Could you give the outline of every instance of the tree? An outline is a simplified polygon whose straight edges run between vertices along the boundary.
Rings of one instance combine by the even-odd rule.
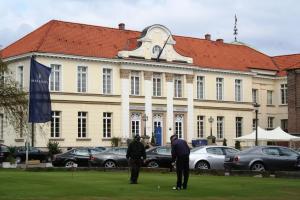
[[[26,134],[28,134],[29,128],[27,121],[28,111],[28,96],[26,92],[24,92],[22,88],[20,88],[18,83],[12,76],[12,74],[8,68],[7,64],[3,61],[0,55],[0,112],[3,112],[5,115],[7,120],[20,135],[22,138]]]

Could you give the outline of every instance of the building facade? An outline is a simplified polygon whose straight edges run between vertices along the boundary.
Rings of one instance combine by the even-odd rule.
[[[51,68],[50,85],[52,112],[52,118],[51,122],[35,125],[35,146],[44,148],[49,141],[58,141],[61,147],[96,146],[110,146],[112,137],[120,137],[123,142],[137,134],[155,136],[158,143],[162,145],[170,143],[169,138],[173,133],[190,142],[195,139],[205,139],[211,134],[216,137],[217,144],[221,144],[225,138],[228,145],[233,146],[234,142],[233,138],[251,133],[256,124],[253,102],[259,103],[258,125],[263,128],[272,129],[279,126],[286,130],[288,126],[287,87],[287,78],[284,71],[279,68],[272,58],[245,45],[224,43],[221,39],[214,41],[207,34],[204,39],[175,36],[165,27],[161,25],[153,25],[146,28],[141,32],[125,30],[124,23],[116,29],[56,21],[51,21],[13,44],[2,50],[2,57],[8,64],[11,73],[25,90],[28,90],[29,82],[30,58],[34,54],[37,61]],[[27,137],[12,129],[5,119],[5,113],[0,113],[0,119],[1,129],[0,142],[9,145],[23,145]]]

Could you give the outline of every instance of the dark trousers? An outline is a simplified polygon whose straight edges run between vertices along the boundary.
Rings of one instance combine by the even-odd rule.
[[[137,183],[138,178],[140,169],[142,162],[142,160],[140,159],[130,159],[129,161],[131,173],[131,175],[130,179],[131,183]]]
[[[177,181],[177,187],[180,188],[186,189],[187,187],[188,180],[189,176],[189,155],[185,155],[183,156],[177,157],[176,163]],[[183,182],[182,184],[182,175],[184,179]]]

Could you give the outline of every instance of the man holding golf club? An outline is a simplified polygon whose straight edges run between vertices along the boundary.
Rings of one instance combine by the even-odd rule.
[[[129,144],[127,151],[126,157],[129,161],[130,170],[131,170],[130,184],[137,184],[140,168],[142,166],[143,162],[146,158],[146,154],[144,145],[140,142],[140,137],[141,136],[137,135],[133,138],[135,139]]]
[[[187,185],[189,176],[189,159],[190,149],[185,140],[179,139],[178,139],[177,135],[173,135],[170,137],[172,149],[172,163],[176,162],[177,183],[173,188],[175,190],[187,189]],[[182,174],[184,178],[183,183],[182,182]]]

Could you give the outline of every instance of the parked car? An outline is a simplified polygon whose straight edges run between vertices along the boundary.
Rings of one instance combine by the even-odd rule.
[[[159,147],[154,147],[149,149],[146,151],[146,155],[145,166],[151,168],[172,168],[172,162],[171,151],[171,147],[169,146],[157,146]]]
[[[242,151],[234,155],[229,155],[225,157],[225,161],[224,165],[226,169],[252,170],[253,171],[263,171],[267,170],[271,171],[276,170],[291,170],[300,169],[300,154],[297,152],[286,147],[276,146],[258,146]]]
[[[99,153],[105,151],[106,148],[102,147],[101,148],[97,147],[95,148],[86,147],[82,147],[80,148],[75,148],[68,151],[67,152],[55,155],[53,161],[52,160],[52,165],[58,167],[73,167],[77,165],[79,167],[85,167],[89,166],[88,159],[89,161],[90,156],[95,155],[93,154]]]
[[[10,152],[9,151],[8,147],[6,145],[0,144],[0,163],[4,162],[9,155]]]
[[[224,146],[201,146],[192,149],[190,154],[190,158],[189,165],[190,169],[224,169],[224,165],[225,155],[230,155],[239,152],[239,150],[230,147]]]
[[[29,147],[28,152],[28,160],[40,160],[40,162],[47,162],[51,161],[51,157],[49,154],[49,152],[43,151],[35,147]],[[12,155],[15,157],[16,161],[16,163],[21,163],[26,161],[26,149],[23,145],[22,147],[18,147],[16,148],[16,152]]]
[[[111,168],[122,167],[126,167],[128,166],[128,162],[126,158],[127,148],[128,147],[113,147],[111,148],[106,150],[100,153],[95,154],[90,157],[89,161],[89,165],[93,167],[100,167]]]

